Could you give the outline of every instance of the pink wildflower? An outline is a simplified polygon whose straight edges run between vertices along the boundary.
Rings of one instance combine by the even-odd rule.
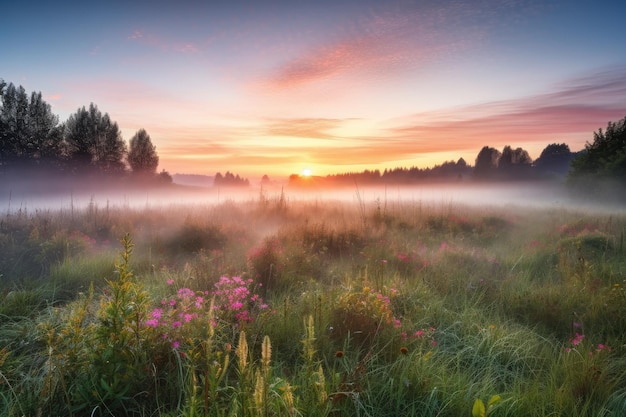
[[[145,323],[146,326],[155,328],[158,327],[159,323],[159,320],[157,319],[148,319],[150,320],[146,320]]]

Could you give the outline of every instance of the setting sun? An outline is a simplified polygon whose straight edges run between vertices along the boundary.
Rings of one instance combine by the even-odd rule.
[[[310,177],[312,174],[312,173],[311,169],[307,168],[305,168],[302,172],[302,176],[306,177]]]

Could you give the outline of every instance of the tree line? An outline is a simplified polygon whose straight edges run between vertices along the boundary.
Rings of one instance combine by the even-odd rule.
[[[164,171],[157,175],[159,157],[148,133],[143,129],[138,130],[126,145],[118,125],[107,113],[102,113],[94,103],[81,107],[63,123],[59,123],[59,119],[51,110],[51,106],[43,100],[41,92],[34,92],[28,95],[24,88],[0,79],[0,175],[47,174],[59,174],[81,178],[96,176],[120,177],[130,175],[136,178],[171,182],[171,176]]]
[[[617,122],[609,122],[607,128],[593,133],[593,140],[586,143],[584,149],[573,153],[566,143],[553,143],[546,146],[536,160],[532,159],[526,150],[507,145],[501,150],[485,145],[477,154],[474,166],[470,165],[462,158],[457,161],[448,161],[430,168],[420,168],[416,167],[387,169],[382,173],[378,170],[368,170],[330,175],[313,179],[294,174],[289,177],[289,184],[295,186],[324,185],[387,184],[404,184],[424,182],[477,181],[487,182],[504,181],[534,181],[557,180],[565,183],[572,189],[583,195],[602,196],[626,196],[626,117]]]

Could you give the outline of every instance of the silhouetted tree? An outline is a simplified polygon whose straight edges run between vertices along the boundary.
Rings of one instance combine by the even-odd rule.
[[[44,166],[43,162],[50,162],[61,156],[61,129],[58,125],[58,117],[52,114],[50,106],[44,101],[40,92],[31,94],[30,99],[22,86],[17,87],[0,80],[0,138],[2,145],[0,149],[0,163],[5,169],[7,165],[20,166],[28,165],[31,169],[36,166]]]
[[[159,161],[155,146],[152,144],[151,139],[146,130],[140,129],[130,140],[130,147],[128,155],[128,162],[133,173],[144,176],[153,176],[156,172]]]
[[[521,148],[512,149],[509,145],[504,147],[497,164],[498,173],[501,178],[508,179],[528,179],[531,171],[532,161],[527,151]]]
[[[228,171],[223,175],[219,172],[215,175],[214,182],[214,186],[249,186],[249,180],[241,177],[238,174],[236,175]]]
[[[476,158],[474,169],[474,173],[475,177],[482,179],[493,178],[496,172],[501,154],[497,149],[488,146],[484,146],[479,153]]]
[[[76,113],[70,116],[66,123],[64,137],[70,162],[74,167],[80,169],[93,168],[102,173],[113,174],[123,172],[125,167],[123,160],[126,153],[126,145],[122,138],[118,125],[112,121],[107,113],[103,115],[92,102],[87,110],[84,106],[78,109]]]
[[[605,182],[613,182],[612,188],[616,187],[623,188],[626,181],[626,117],[617,122],[609,122],[605,131],[601,129],[593,133],[594,138],[593,143],[586,142],[585,150],[572,161],[568,180],[570,184],[589,189],[594,188],[594,183]]]
[[[169,184],[173,183],[173,179],[169,172],[163,170],[158,174],[157,178],[160,183]]]
[[[543,176],[551,176],[564,177],[569,171],[571,162],[574,158],[574,154],[570,150],[569,146],[564,143],[559,144],[553,143],[544,148],[539,157],[534,161],[533,166],[538,175]]]

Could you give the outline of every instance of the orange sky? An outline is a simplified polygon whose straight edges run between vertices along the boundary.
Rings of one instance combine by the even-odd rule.
[[[175,2],[157,0],[150,2],[91,4],[65,9],[43,2],[36,8],[16,2],[5,7],[6,23],[0,27],[0,39],[12,39],[3,49],[0,77],[33,91],[42,91],[62,122],[77,109],[92,102],[119,124],[126,141],[141,127],[147,130],[160,156],[160,168],[173,173],[213,174],[229,171],[254,179],[266,174],[279,179],[308,168],[315,175],[410,166],[426,167],[463,157],[471,165],[483,145],[522,147],[535,159],[547,144],[567,142],[574,152],[593,139],[592,132],[626,116],[626,51],[621,16],[626,15],[626,6],[613,2],[537,1],[533,0],[433,2],[355,0]],[[35,30],[24,30],[24,15]]]

